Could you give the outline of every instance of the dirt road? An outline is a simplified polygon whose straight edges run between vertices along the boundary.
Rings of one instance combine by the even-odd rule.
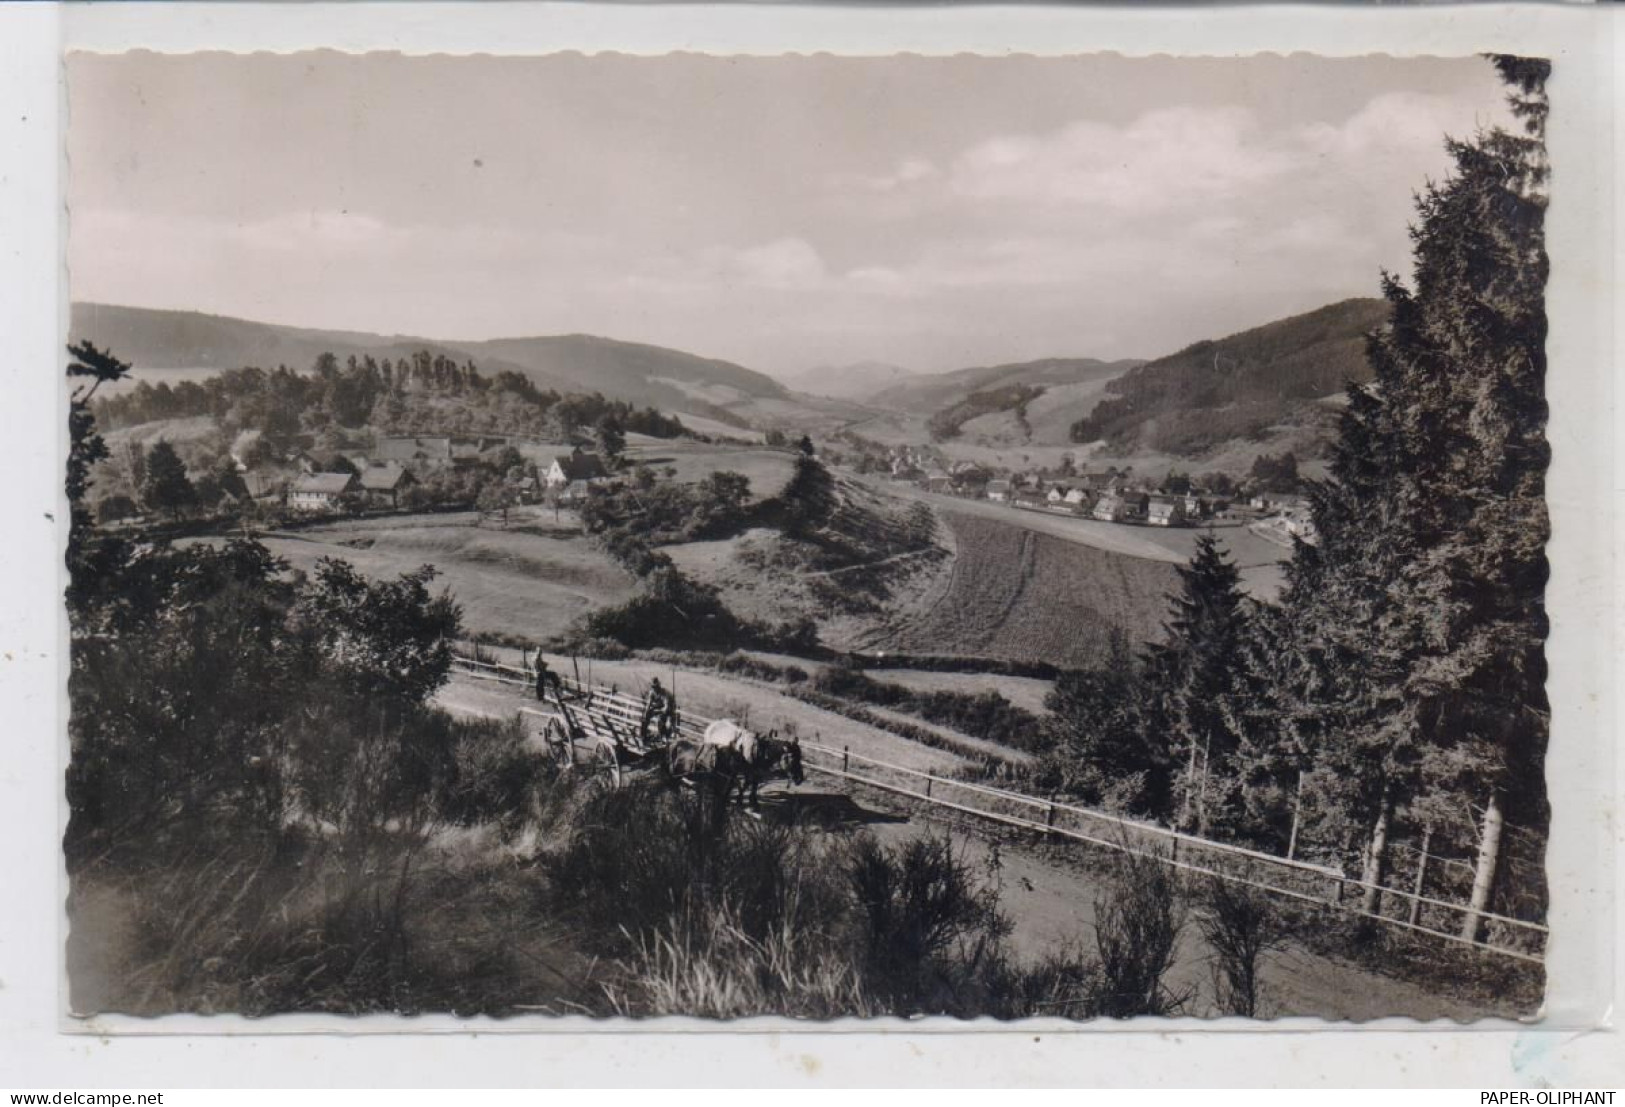
[[[922,833],[949,834],[972,867],[1000,883],[1002,907],[1013,923],[1011,945],[1018,958],[1029,962],[1069,946],[1093,949],[1094,902],[1101,879],[1054,848],[968,820],[939,819],[867,789],[856,795],[833,779],[814,773],[799,790],[773,784],[762,793],[766,810],[838,810],[841,826],[866,828],[884,842],[897,843]],[[1422,987],[1294,946],[1269,955],[1262,974],[1269,1017],[1309,1016],[1332,1020],[1364,1021],[1384,1017],[1467,1020],[1514,1012],[1489,1012],[1468,1003],[1432,994]],[[938,772],[959,759],[790,700],[775,692],[718,677],[682,672],[686,702],[723,701],[760,703],[764,712],[803,718],[796,709],[805,709],[821,729],[824,741],[850,745],[852,750]],[[438,695],[437,703],[454,712],[490,716],[509,715],[528,702],[518,688],[458,676]],[[1176,990],[1193,989],[1197,996],[1188,1014],[1206,1017],[1214,1013],[1207,998],[1213,993],[1206,949],[1193,922],[1187,926],[1169,983]],[[630,679],[641,668],[636,663],[615,663],[611,671]],[[667,680],[667,672],[646,664],[641,669]],[[595,679],[610,680],[600,668],[610,664],[594,662]],[[768,706],[763,696],[780,702]]]

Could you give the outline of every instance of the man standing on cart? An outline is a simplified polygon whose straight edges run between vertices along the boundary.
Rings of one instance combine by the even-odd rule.
[[[549,691],[562,700],[562,683],[558,675],[552,672],[539,649],[536,658],[536,670],[535,691],[536,699],[540,702],[546,702]]]
[[[639,729],[640,737],[645,745],[670,743],[676,728],[676,700],[663,688],[657,677],[652,679],[645,702]],[[651,739],[651,724],[655,730]]]

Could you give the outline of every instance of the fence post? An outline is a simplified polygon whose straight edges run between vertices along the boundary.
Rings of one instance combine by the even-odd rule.
[[[1418,924],[1422,906],[1421,897],[1423,893],[1426,874],[1430,858],[1431,828],[1426,828],[1422,840],[1416,876],[1413,887],[1413,896],[1410,907],[1408,921],[1413,926]]]
[[[848,771],[849,763],[849,747],[843,745],[842,754],[842,772],[844,773]]]
[[[930,798],[932,794],[932,788],[933,778],[927,775],[926,778],[925,797]]]
[[[1048,805],[1046,813],[1046,837],[1053,837],[1057,810],[1055,803],[1052,800]]]

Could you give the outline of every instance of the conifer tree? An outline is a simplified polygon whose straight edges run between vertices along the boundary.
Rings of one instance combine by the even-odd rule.
[[[1528,827],[1544,826],[1545,802],[1541,771],[1549,714],[1544,692],[1545,466],[1544,254],[1546,61],[1493,58],[1512,90],[1511,103],[1526,132],[1485,131],[1469,142],[1447,141],[1456,168],[1418,197],[1413,286],[1384,276],[1393,321],[1368,343],[1373,383],[1352,387],[1327,481],[1310,490],[1320,545],[1297,549],[1285,605],[1298,628],[1299,716],[1315,721],[1317,767],[1344,785],[1332,799],[1363,841],[1365,907],[1377,911],[1394,820],[1403,815],[1430,826],[1453,820],[1479,841],[1476,879],[1463,935],[1476,938],[1496,883],[1502,828],[1509,809]]]
[[[147,508],[157,511],[165,511],[178,518],[185,509],[193,505],[196,497],[194,488],[188,477],[185,466],[172,445],[161,438],[149,451],[146,458],[146,479],[141,493]]]
[[[1220,699],[1234,683],[1239,645],[1248,623],[1238,570],[1210,532],[1199,536],[1191,562],[1178,570],[1183,588],[1172,598],[1165,642],[1152,647],[1148,656],[1149,698],[1160,704],[1163,717],[1158,722],[1170,761],[1180,765],[1174,784],[1179,826],[1202,833],[1210,826],[1212,777],[1236,746],[1236,736],[1228,725]],[[1147,741],[1156,740],[1156,733],[1147,733]]]

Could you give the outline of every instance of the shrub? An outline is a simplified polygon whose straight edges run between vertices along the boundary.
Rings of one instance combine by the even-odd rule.
[[[845,870],[857,908],[865,980],[897,1013],[958,1010],[965,990],[975,984],[978,970],[993,966],[1000,958],[1000,944],[1009,931],[1009,922],[998,912],[998,889],[980,884],[963,858],[955,854],[948,837],[921,836],[889,850],[866,836],[855,839]]]
[[[1199,928],[1212,953],[1211,967],[1217,1003],[1222,1013],[1252,1018],[1259,1015],[1261,999],[1259,972],[1266,954],[1279,947],[1285,934],[1284,921],[1261,890],[1211,877],[1203,897],[1203,911],[1198,917]]]
[[[438,803],[443,818],[462,826],[492,822],[511,835],[532,811],[537,790],[551,782],[557,774],[555,762],[529,743],[524,726],[516,718],[505,720],[451,720],[447,737],[453,751],[450,777],[443,783]]]
[[[1158,858],[1124,853],[1119,859],[1113,885],[1107,893],[1096,900],[1096,943],[1100,971],[1094,1005],[1099,1014],[1115,1018],[1179,1014],[1190,995],[1170,992],[1163,981],[1172,964],[1185,922],[1185,911],[1173,871]]]

